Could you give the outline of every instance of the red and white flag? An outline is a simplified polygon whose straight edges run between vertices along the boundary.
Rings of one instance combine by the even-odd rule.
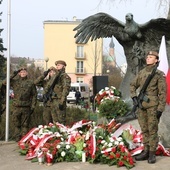
[[[166,46],[165,36],[162,36],[161,45],[160,44],[159,54],[159,58],[160,62],[158,68],[160,70],[164,72],[166,76],[167,90],[167,96],[166,100],[167,104],[170,104],[170,71],[168,63],[167,53]]]

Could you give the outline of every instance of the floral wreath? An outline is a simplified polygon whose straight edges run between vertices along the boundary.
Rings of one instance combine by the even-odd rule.
[[[99,105],[105,100],[109,99],[113,100],[118,99],[121,97],[121,92],[118,90],[113,86],[109,87],[105,87],[105,88],[100,90],[96,95],[95,98],[96,103],[97,101],[97,105]]]

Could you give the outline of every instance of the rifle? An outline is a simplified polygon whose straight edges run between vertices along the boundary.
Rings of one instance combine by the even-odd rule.
[[[122,117],[118,117],[115,119],[117,123],[121,123],[122,124],[129,121],[137,118],[136,113],[137,108],[140,107],[138,108],[143,108],[142,105],[142,101],[144,101],[148,102],[149,100],[145,94],[146,90],[148,86],[156,71],[159,64],[159,62],[157,62],[151,73],[147,78],[137,98],[138,104],[139,105],[134,105],[132,109],[132,110]]]
[[[137,97],[138,104],[134,105],[130,113],[131,113],[134,118],[136,118],[136,114],[135,113],[138,107],[142,109],[143,108],[142,103],[144,101],[149,102],[149,100],[145,94],[147,88],[150,82],[155,74],[156,71],[159,64],[159,62],[157,62],[151,73],[147,78],[141,90],[140,91],[139,95]]]
[[[55,86],[58,82],[61,74],[62,72],[63,71],[59,71],[59,73],[55,78],[48,90],[47,93],[46,92],[43,96],[43,102],[45,107],[46,105],[47,102],[52,100],[52,98],[53,90]]]

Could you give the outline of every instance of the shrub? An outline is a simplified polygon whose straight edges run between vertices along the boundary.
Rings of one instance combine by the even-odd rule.
[[[107,99],[109,100],[104,100],[99,106],[98,108],[99,112],[99,116],[102,117],[106,117],[106,119],[112,119],[117,117],[118,116],[122,116],[126,114],[129,110],[129,108],[127,104],[121,99],[120,98],[118,99],[113,100]]]

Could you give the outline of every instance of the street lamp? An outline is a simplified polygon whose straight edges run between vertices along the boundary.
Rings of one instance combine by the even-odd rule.
[[[107,68],[106,73],[109,74],[110,72],[109,68],[108,70]]]
[[[48,67],[47,64],[49,60],[48,56],[47,58],[46,56],[45,59],[44,59],[46,63],[46,71]]]

